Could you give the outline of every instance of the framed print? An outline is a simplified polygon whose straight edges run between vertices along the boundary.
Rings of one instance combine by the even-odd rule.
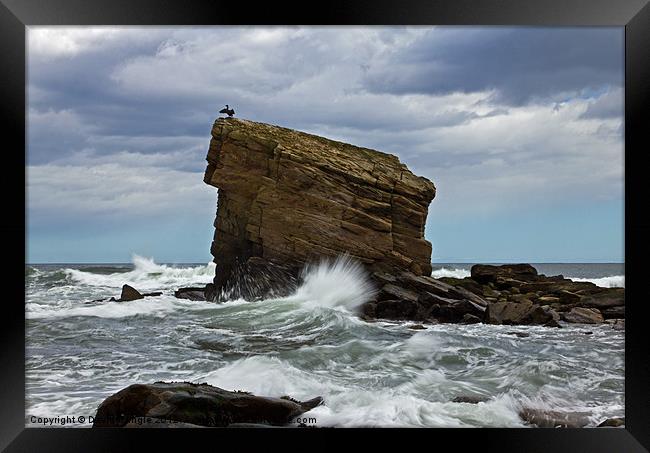
[[[648,54],[650,7],[644,1],[543,3],[520,1],[332,3],[303,11],[279,4],[260,8],[228,2],[47,2],[2,0],[3,114],[11,166],[2,184],[14,210],[4,218],[15,254],[7,258],[2,400],[2,447],[8,451],[59,450],[122,450],[137,442],[214,442],[211,427],[230,440],[272,442],[274,437],[355,435],[382,441],[441,440],[490,451],[648,451],[648,351],[643,340],[644,259],[648,251],[644,152],[647,148]],[[18,288],[16,261],[24,260],[24,290]]]

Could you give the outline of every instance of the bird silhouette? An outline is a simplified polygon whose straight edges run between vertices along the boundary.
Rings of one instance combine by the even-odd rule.
[[[228,115],[230,117],[232,117],[235,113],[234,109],[230,109],[228,104],[226,104],[225,108],[219,111],[219,113],[224,113]]]

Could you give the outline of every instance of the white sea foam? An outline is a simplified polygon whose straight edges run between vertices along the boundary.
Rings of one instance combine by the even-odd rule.
[[[517,414],[518,405],[510,395],[503,395],[488,402],[477,405],[466,405],[443,401],[432,401],[415,395],[412,390],[413,386],[425,381],[438,387],[447,383],[444,374],[435,370],[424,370],[422,376],[416,376],[414,383],[380,390],[369,389],[346,382],[339,382],[328,372],[316,370],[305,372],[278,358],[263,356],[255,356],[241,359],[198,378],[196,382],[204,382],[230,390],[246,390],[258,395],[278,397],[286,394],[303,401],[321,395],[325,403],[302,416],[316,418],[318,426],[374,427],[407,426],[466,427],[478,424],[485,426],[523,426]]]
[[[105,318],[124,318],[138,315],[162,317],[180,309],[191,310],[208,310],[224,308],[228,306],[237,305],[245,302],[240,300],[218,305],[213,303],[178,299],[170,295],[165,295],[124,302],[101,302],[90,304],[81,304],[62,301],[57,305],[32,303],[27,305],[26,317],[30,319],[61,318],[83,316]]]
[[[342,255],[333,260],[323,260],[317,265],[306,267],[303,273],[304,277],[304,282],[290,299],[301,302],[302,306],[310,307],[342,308],[353,311],[371,298],[374,290],[361,264],[346,255]]]
[[[471,274],[469,270],[456,268],[451,269],[443,268],[435,270],[431,273],[432,278],[450,277],[457,278],[461,279],[466,277],[470,277]]]
[[[600,287],[611,288],[618,287],[625,288],[625,275],[616,275],[614,276],[609,276],[598,278],[582,278],[566,277],[574,281],[581,282],[590,282],[595,284]]]
[[[134,269],[128,272],[105,274],[101,274],[73,269],[65,269],[66,273],[73,281],[91,286],[120,288],[123,284],[129,284],[140,290],[149,290],[170,287],[188,286],[194,284],[205,284],[211,282],[215,274],[215,263],[209,263],[205,266],[187,267],[179,267],[156,264],[152,258],[142,257],[134,254],[132,258]]]

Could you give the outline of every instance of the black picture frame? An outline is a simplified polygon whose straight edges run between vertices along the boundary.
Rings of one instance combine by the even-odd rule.
[[[647,212],[648,186],[642,155],[649,150],[650,127],[641,119],[650,117],[650,36],[650,7],[647,0],[577,0],[549,1],[519,0],[355,1],[333,0],[317,4],[268,2],[256,5],[246,2],[207,0],[189,2],[180,0],[0,0],[0,55],[2,78],[0,86],[3,136],[4,157],[11,161],[0,182],[9,210],[5,209],[1,227],[8,244],[14,247],[10,255],[4,257],[6,282],[3,305],[0,400],[0,447],[10,451],[135,451],[137,443],[152,448],[205,448],[196,444],[204,441],[209,448],[229,448],[231,442],[246,450],[258,443],[265,448],[272,446],[307,449],[316,441],[319,447],[338,448],[339,435],[358,435],[364,448],[389,441],[396,446],[413,447],[415,438],[429,448],[456,448],[506,452],[633,452],[650,450],[650,353],[644,333],[643,303],[648,303],[649,291],[644,288],[644,262],[649,250],[650,222]],[[25,182],[25,174],[20,167],[25,164],[26,124],[26,64],[25,32],[27,26],[46,25],[220,25],[225,24],[260,25],[476,25],[587,26],[625,26],[625,265],[627,304],[625,364],[626,429],[388,429],[366,430],[353,429],[231,430],[193,430],[55,429],[25,428],[25,331],[24,288],[19,288],[21,259],[25,260],[25,192],[18,191],[20,182]]]

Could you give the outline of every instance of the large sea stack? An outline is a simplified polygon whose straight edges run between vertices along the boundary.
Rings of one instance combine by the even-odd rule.
[[[204,182],[218,188],[218,204],[211,252],[217,266],[213,283],[203,288],[180,288],[175,296],[196,300],[221,301],[240,297],[249,300],[288,295],[298,286],[304,265],[346,254],[363,265],[376,290],[361,308],[362,317],[432,322],[510,324],[533,324],[559,327],[562,323],[599,324],[608,323],[623,329],[625,314],[624,288],[601,288],[590,282],[575,282],[560,276],[541,276],[530,264],[474,265],[468,278],[431,278],[431,245],[424,237],[428,208],[436,193],[435,185],[426,178],[413,174],[396,156],[281,127],[234,118],[219,118],[213,125]]]
[[[232,118],[220,119],[213,124],[204,182],[218,188],[218,205],[211,251],[217,265],[214,286],[208,289],[208,298],[242,297],[249,299],[289,292],[304,265],[324,257],[335,257],[345,253],[365,264],[370,271],[399,272],[408,271],[417,276],[431,275],[431,244],[423,237],[428,207],[435,195],[435,185],[426,178],[414,175],[396,156],[273,125]]]

